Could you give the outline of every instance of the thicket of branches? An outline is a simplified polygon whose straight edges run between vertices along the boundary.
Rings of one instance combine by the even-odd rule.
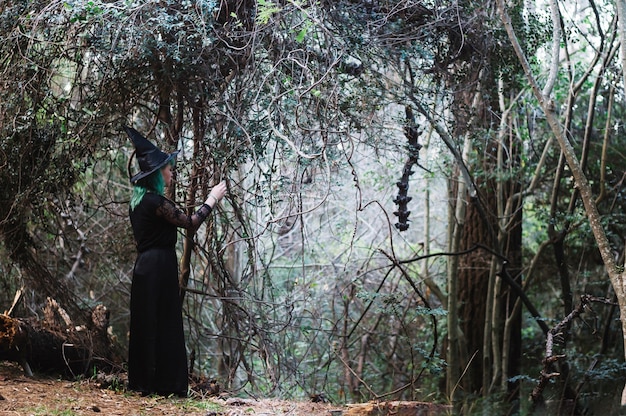
[[[461,176],[469,181],[468,203],[479,203],[500,184],[514,182],[523,192],[523,255],[517,279],[542,320],[560,320],[575,308],[575,295],[586,293],[613,298],[575,194],[570,194],[571,180],[539,110],[524,81],[518,62],[492,4],[346,1],[319,2],[189,1],[104,2],[11,0],[0,5],[0,205],[2,307],[10,305],[15,291],[22,286],[28,290],[16,313],[36,315],[47,296],[58,300],[80,322],[89,307],[102,302],[112,311],[112,328],[122,346],[126,341],[130,279],[135,253],[127,219],[132,147],[120,127],[130,123],[166,150],[181,149],[172,198],[191,211],[221,178],[229,182],[226,202],[196,235],[180,235],[180,268],[193,372],[215,378],[230,389],[285,396],[321,393],[336,401],[389,397],[445,400],[445,377],[449,260],[468,254],[449,252],[453,218],[446,210],[456,199],[454,182]],[[589,33],[608,33],[591,68],[600,67],[596,81],[586,77],[575,94],[566,95],[577,74],[563,72],[556,85],[570,101],[560,101],[573,144],[583,152],[586,172],[591,177],[616,250],[622,250],[622,151],[614,121],[621,113],[615,40],[605,22],[598,20]],[[614,312],[606,308],[603,324],[570,326],[562,348],[572,347],[571,373],[590,380],[624,373],[615,360],[622,355]],[[525,359],[520,374],[503,374],[496,384],[515,378],[521,391],[531,391],[541,368],[543,333],[526,313],[521,333]],[[528,53],[542,52],[549,35],[549,17],[515,4],[509,9]],[[415,157],[408,185],[409,230],[398,232],[398,182],[409,157]],[[507,264],[506,251],[495,243],[478,253],[497,254],[497,265]],[[601,372],[584,371],[591,366],[580,352],[607,364]],[[496,164],[496,146],[521,163]],[[587,64],[587,56],[571,54],[572,69]],[[581,381],[576,395],[601,394]],[[414,127],[419,147],[407,141],[408,127]],[[488,213],[497,225],[506,222],[496,211]],[[605,331],[600,348],[594,340],[597,331]],[[473,152],[464,153],[464,140],[471,140]],[[588,99],[588,113],[576,106]],[[488,105],[475,105],[473,93]],[[583,41],[572,33],[563,39]],[[463,306],[469,299],[453,299]]]

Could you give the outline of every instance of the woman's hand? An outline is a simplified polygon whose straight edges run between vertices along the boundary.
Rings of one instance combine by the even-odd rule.
[[[209,195],[204,203],[212,208],[223,198],[225,194],[227,189],[226,184],[223,180],[221,182],[212,188]]]

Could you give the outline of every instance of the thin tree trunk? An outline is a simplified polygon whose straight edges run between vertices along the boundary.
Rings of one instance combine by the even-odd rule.
[[[199,106],[195,106],[192,113],[193,127],[193,163],[191,175],[191,182],[187,190],[186,202],[187,208],[187,214],[192,214],[196,205],[196,197],[199,185],[200,170],[200,166],[196,161],[203,161],[200,157],[200,144],[204,135],[204,130],[201,125],[202,115]],[[179,281],[181,289],[180,296],[183,301],[185,294],[185,289],[188,285],[191,272],[191,257],[195,245],[194,238],[195,233],[189,230],[185,230],[185,236],[183,244],[183,250],[180,261],[180,272]]]
[[[448,264],[448,303],[447,307],[448,313],[448,339],[447,370],[447,384],[446,391],[449,398],[452,402],[456,402],[457,386],[461,379],[461,363],[468,361],[462,359],[462,352],[464,348],[463,335],[460,328],[457,304],[458,294],[458,286],[459,256],[452,256]],[[449,237],[449,252],[459,252],[466,214],[466,198],[468,185],[464,182],[466,175],[459,173],[457,180],[456,200],[449,224],[453,225]],[[463,161],[467,161],[471,152],[471,140],[466,138],[463,150]]]
[[[431,223],[430,196],[430,176],[426,176],[422,179],[425,181],[424,190],[424,212],[422,217],[424,222],[423,243],[423,255],[426,256],[430,255]],[[430,291],[433,296],[436,297],[438,302],[447,306],[447,296],[439,286],[433,279],[430,273],[429,259],[426,257],[423,262],[424,277],[423,278],[424,283]],[[429,148],[433,130],[431,127],[426,136],[424,147],[425,151]]]

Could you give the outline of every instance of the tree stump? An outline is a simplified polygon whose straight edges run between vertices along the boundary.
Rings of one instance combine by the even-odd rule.
[[[44,311],[44,320],[37,320],[13,318],[5,314],[0,314],[0,360],[19,362],[27,376],[32,376],[32,370],[48,373],[54,373],[74,377],[81,375],[87,375],[96,369],[109,369],[122,362],[118,347],[110,338],[108,332],[108,313],[104,305],[98,305],[91,313],[92,322],[87,326],[74,326],[69,317],[54,301],[49,299]]]

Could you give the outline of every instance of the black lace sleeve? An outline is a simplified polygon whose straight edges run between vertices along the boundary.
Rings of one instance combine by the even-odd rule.
[[[163,197],[160,204],[156,210],[156,215],[164,219],[175,226],[196,231],[211,212],[211,207],[204,203],[194,214],[190,215],[185,214],[182,210],[176,207],[173,202]]]

